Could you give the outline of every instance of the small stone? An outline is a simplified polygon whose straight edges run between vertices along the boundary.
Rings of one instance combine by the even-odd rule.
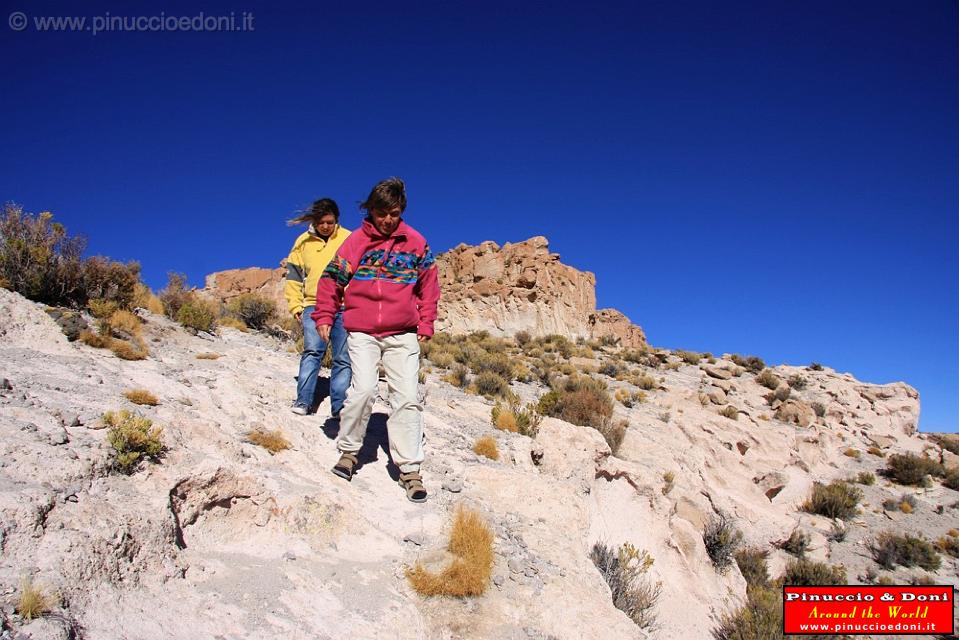
[[[65,444],[69,442],[69,439],[65,430],[61,429],[56,431],[48,436],[48,442],[52,445],[56,446]]]
[[[517,557],[511,557],[508,562],[508,566],[511,572],[519,574],[524,572],[525,564]]]
[[[66,427],[70,427],[70,428],[82,426],[82,422],[78,414],[67,414],[62,416],[61,417],[61,424]]]
[[[463,484],[461,480],[457,479],[451,479],[443,482],[442,487],[443,489],[452,493],[460,493],[463,488]]]
[[[292,551],[288,551],[283,554],[283,559],[286,561],[294,561],[296,560],[296,556]]]
[[[0,382],[0,389],[5,390],[11,390],[13,389],[12,385],[8,379],[7,378],[3,378]]]
[[[497,587],[501,587],[505,582],[505,577],[501,574],[497,574],[493,576],[493,582]]]
[[[407,534],[403,539],[403,542],[408,542],[413,544],[417,546],[422,546],[425,542],[425,535],[421,532],[415,532]]]

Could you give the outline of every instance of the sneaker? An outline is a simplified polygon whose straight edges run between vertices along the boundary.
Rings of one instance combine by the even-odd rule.
[[[299,404],[295,404],[291,407],[291,411],[295,414],[300,415],[305,415],[308,413],[308,409],[306,406]]]
[[[335,411],[331,412],[331,419],[335,420],[339,420],[340,418],[340,413],[342,413],[338,410],[339,411]]]

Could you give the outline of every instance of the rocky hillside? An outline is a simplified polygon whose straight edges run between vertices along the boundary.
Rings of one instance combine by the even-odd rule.
[[[880,531],[908,532],[933,541],[959,525],[959,493],[934,480],[927,488],[899,486],[882,477],[864,486],[859,513],[845,522],[799,511],[815,483],[879,471],[894,452],[927,452],[937,460],[955,463],[937,444],[915,430],[919,407],[916,391],[904,384],[870,385],[826,368],[773,366],[769,374],[795,382],[787,399],[767,398],[771,390],[733,360],[659,352],[654,359],[611,347],[580,345],[562,363],[605,383],[619,398],[612,419],[629,424],[615,454],[598,430],[547,417],[534,438],[491,427],[492,401],[446,382],[456,364],[433,352],[423,384],[428,458],[423,475],[432,495],[424,506],[407,502],[387,463],[384,401],[378,400],[358,474],[350,484],[328,472],[336,459],[326,401],[315,416],[290,414],[297,357],[286,344],[259,334],[221,328],[220,335],[192,335],[166,318],[138,310],[149,358],[132,362],[66,338],[42,307],[0,288],[0,605],[4,638],[492,638],[707,638],[722,616],[744,602],[746,582],[735,564],[722,573],[712,563],[702,536],[704,525],[722,511],[743,532],[747,543],[769,552],[769,575],[778,577],[790,556],[778,546],[796,530],[808,537],[806,556],[844,566],[850,580],[958,582],[956,559],[944,554],[938,571],[878,567],[868,548]],[[459,504],[476,509],[494,529],[494,567],[489,591],[475,598],[422,597],[411,589],[404,570],[417,561],[442,567],[452,514]],[[588,554],[596,541],[617,547],[626,541],[651,554],[648,579],[661,585],[654,626],[643,631],[612,604],[609,588]],[[161,426],[165,453],[127,475],[118,473],[102,415],[127,408]],[[549,343],[508,344],[479,336],[466,349],[495,349],[532,371],[548,361]],[[50,614],[28,622],[15,611],[25,577],[55,599]],[[247,437],[254,429],[281,430],[291,447],[272,455]],[[548,390],[532,374],[509,386],[522,401],[535,401]],[[497,462],[472,451],[480,436],[493,436],[501,453]],[[134,404],[122,394],[134,388],[149,390],[159,400],[155,406]],[[906,493],[915,504],[907,512],[899,507]],[[731,405],[739,411],[735,418],[719,414]]]
[[[642,347],[647,343],[642,329],[616,309],[596,309],[595,276],[589,272],[582,272],[560,262],[559,254],[550,253],[546,237],[535,237],[523,242],[507,243],[501,247],[489,241],[476,246],[461,245],[436,257],[442,294],[437,325],[441,330],[457,333],[485,330],[495,335],[508,336],[524,330],[534,336],[557,334],[573,338],[610,339],[625,347]],[[279,309],[285,309],[282,285],[285,271],[282,267],[278,269],[250,268],[217,272],[206,277],[205,292],[224,301],[244,293],[260,293],[275,301]]]

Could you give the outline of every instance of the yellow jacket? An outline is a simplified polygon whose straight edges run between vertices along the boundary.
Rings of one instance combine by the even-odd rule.
[[[294,315],[300,312],[306,307],[315,305],[317,284],[326,267],[350,232],[338,225],[332,235],[326,241],[316,235],[311,224],[309,230],[298,236],[287,259],[286,266],[287,272],[284,293],[290,313]]]

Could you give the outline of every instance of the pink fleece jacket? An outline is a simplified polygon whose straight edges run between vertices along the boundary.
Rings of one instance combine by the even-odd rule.
[[[334,317],[342,302],[345,307],[343,319],[345,329],[381,337],[414,331],[419,335],[432,336],[440,294],[434,257],[424,237],[403,221],[390,236],[381,235],[369,220],[364,220],[363,225],[346,239],[328,265],[317,285],[316,306],[311,318],[319,325],[332,325]]]

